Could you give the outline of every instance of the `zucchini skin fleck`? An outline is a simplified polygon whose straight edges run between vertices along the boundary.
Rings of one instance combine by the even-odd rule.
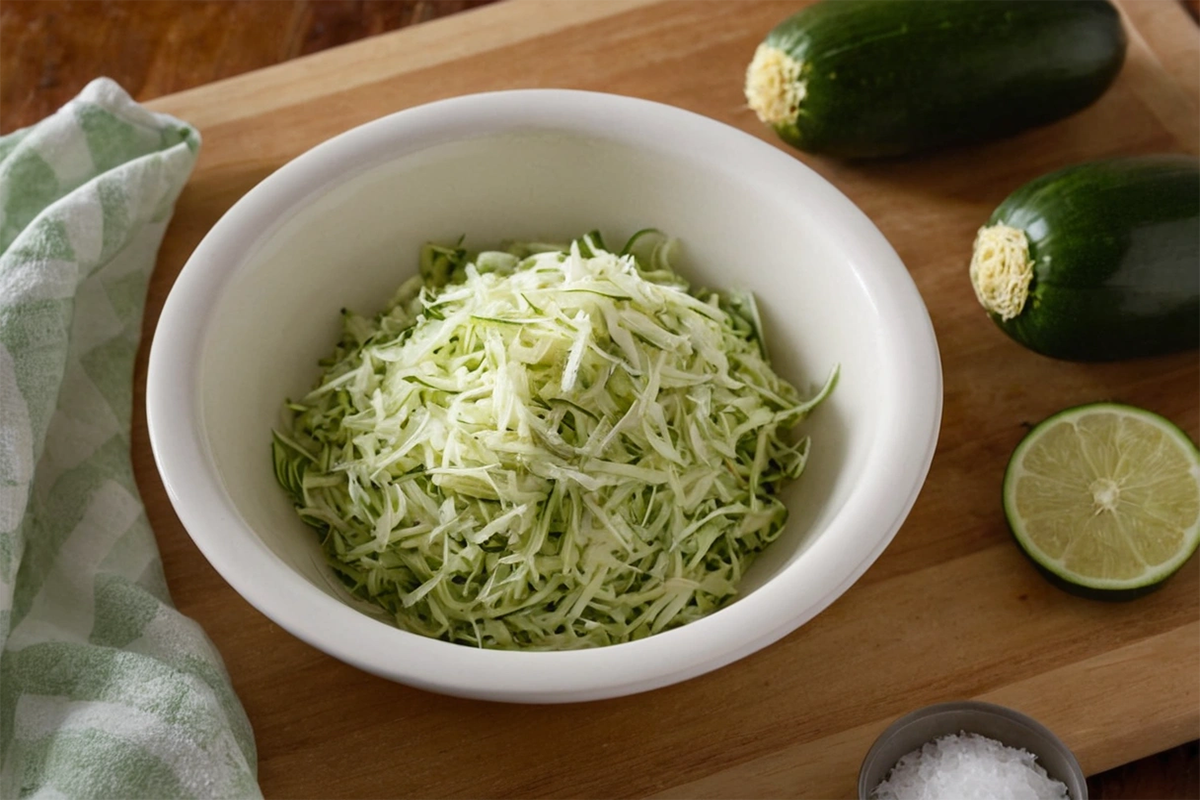
[[[1097,100],[1114,80],[1125,59],[1126,39],[1116,8],[1104,0],[827,0],[804,9],[773,28],[763,43],[780,49],[802,64],[803,99],[794,122],[773,126],[782,139],[804,151],[852,158],[895,156],[997,138],[1068,116]]]
[[[1037,178],[1015,191],[995,211],[987,224],[1005,224],[1025,231],[1034,265],[1029,297],[1022,311],[1010,320],[993,319],[1011,338],[1044,355],[1066,360],[1106,361],[1163,354],[1200,347],[1200,162],[1190,156],[1160,155],[1118,158],[1077,165]]]

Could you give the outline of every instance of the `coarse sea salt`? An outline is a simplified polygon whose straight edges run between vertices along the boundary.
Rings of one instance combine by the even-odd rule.
[[[939,738],[901,757],[885,779],[870,793],[871,800],[1069,800],[1068,788],[1061,782],[1049,777],[1034,755],[1023,749],[1012,748],[987,737],[964,732]]]

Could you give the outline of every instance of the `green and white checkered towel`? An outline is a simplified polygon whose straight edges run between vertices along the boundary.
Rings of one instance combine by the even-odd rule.
[[[251,729],[216,652],[198,625],[173,608],[132,471],[130,455],[132,376],[148,278],[177,197],[191,172],[199,145],[199,133],[181,121],[142,109],[114,82],[99,78],[56,114],[39,124],[0,138],[0,797],[257,797],[256,756]]]

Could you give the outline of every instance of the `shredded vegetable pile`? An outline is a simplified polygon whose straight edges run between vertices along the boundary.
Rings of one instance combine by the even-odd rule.
[[[276,474],[304,520],[318,530],[329,561],[353,593],[384,609],[402,629],[471,646],[544,650],[598,646],[633,640],[694,621],[729,602],[753,556],[777,537],[788,515],[777,491],[804,469],[810,442],[790,432],[834,388],[836,369],[816,396],[806,400],[769,367],[755,303],[750,295],[693,290],[670,267],[676,244],[654,230],[636,234],[620,253],[609,252],[596,232],[564,246],[525,243],[472,255],[460,246],[425,245],[418,275],[402,285],[387,309],[373,320],[343,310],[344,332],[318,384],[304,399],[285,403],[286,422],[273,441]]]

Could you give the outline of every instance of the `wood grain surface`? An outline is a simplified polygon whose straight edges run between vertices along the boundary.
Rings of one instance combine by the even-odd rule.
[[[135,467],[177,604],[204,625],[222,652],[257,733],[261,783],[268,796],[850,796],[857,763],[876,734],[894,717],[926,702],[976,696],[1027,710],[1061,734],[1080,756],[1094,798],[1199,798],[1200,582],[1195,558],[1163,591],[1130,605],[1112,606],[1072,599],[1045,585],[1008,542],[995,497],[1004,462],[1027,424],[1071,403],[1112,397],[1164,412],[1196,438],[1200,421],[1196,354],[1114,365],[1066,365],[1018,349],[981,318],[961,268],[975,227],[1011,188],[1068,160],[1156,150],[1196,151],[1200,72],[1196,26],[1175,2],[1132,2],[1122,6],[1132,35],[1129,61],[1117,84],[1097,105],[1066,121],[1003,142],[918,160],[870,165],[845,164],[796,154],[858,202],[897,248],[926,299],[942,346],[947,394],[942,437],[926,488],[894,544],[854,588],[817,619],[771,648],[711,675],[641,696],[572,707],[515,707],[438,697],[382,681],[334,661],[284,633],[241,600],[206,563],[175,518],[149,455],[142,407],[134,422]],[[236,199],[285,161],[326,137],[390,111],[445,96],[488,89],[551,85],[604,90],[662,100],[723,120],[770,141],[739,98],[740,72],[760,35],[802,3],[506,2],[303,59],[305,54],[473,6],[479,2],[5,2],[0,5],[0,131],[7,132],[49,114],[98,74],[113,76],[142,101],[186,90],[152,104],[201,126],[205,141],[201,162],[181,200],[151,285],[137,387],[143,397],[147,345],[170,284],[199,239]],[[213,81],[275,64],[281,65],[214,86]]]
[[[115,80],[140,101],[162,96],[286,61],[355,40],[484,5],[493,0],[241,0],[203,1],[171,0],[4,0],[0,7],[0,132],[5,133],[47,116],[78,93],[93,78],[103,74]]]

